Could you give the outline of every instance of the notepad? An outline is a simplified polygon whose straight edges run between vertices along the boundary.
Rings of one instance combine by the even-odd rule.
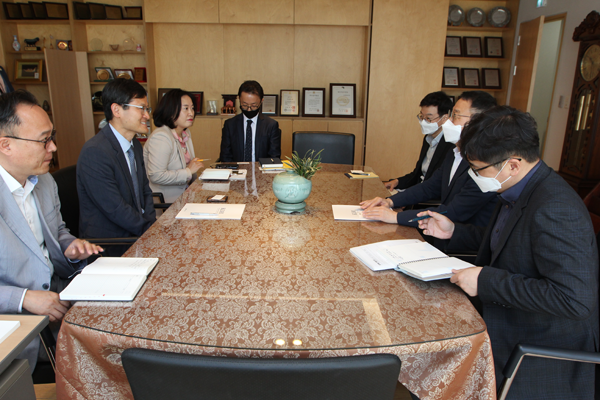
[[[14,332],[18,329],[20,325],[20,321],[0,321],[0,343],[1,343],[6,339]]]
[[[132,301],[144,283],[148,275],[158,263],[158,258],[103,257],[102,257],[83,269],[60,294],[60,300],[115,301]]]
[[[245,209],[245,204],[236,204],[192,203],[187,203],[177,215],[175,219],[229,219],[240,220]]]
[[[350,221],[373,221],[366,218],[362,216],[363,209],[358,205],[332,205],[333,214],[335,220]]]
[[[274,157],[276,158],[259,158],[259,161],[262,168],[283,168],[283,164],[280,158]]]
[[[361,170],[351,170],[351,172],[349,173],[345,173],[346,176],[351,179],[363,179],[374,178],[378,178],[379,176],[373,172],[365,172]]]
[[[231,170],[229,169],[214,169],[208,168],[203,171],[203,172],[199,179],[204,180],[228,180],[231,174]]]

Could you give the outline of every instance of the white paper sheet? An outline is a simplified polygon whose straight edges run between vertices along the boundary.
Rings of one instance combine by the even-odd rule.
[[[178,219],[229,219],[240,220],[243,214],[245,208],[245,204],[214,204],[192,203],[187,203],[175,218]]]
[[[332,205],[333,212],[335,220],[358,221],[373,221],[375,220],[370,220],[363,217],[362,214],[363,211],[359,205]]]

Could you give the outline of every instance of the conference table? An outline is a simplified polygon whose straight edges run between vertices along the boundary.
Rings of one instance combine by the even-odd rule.
[[[423,282],[392,270],[373,272],[352,256],[349,248],[386,240],[422,238],[416,229],[373,221],[337,221],[333,219],[332,204],[358,205],[360,201],[389,194],[379,179],[350,179],[344,175],[351,166],[327,164],[312,179],[313,186],[304,212],[298,215],[280,214],[273,208],[276,200],[272,190],[273,174],[260,171],[256,162],[239,166],[249,171],[244,181],[218,182],[196,181],[124,255],[131,257],[156,257],[160,260],[133,302],[77,302],[65,316],[57,344],[57,397],[63,399],[132,399],[132,394],[120,360],[123,349],[138,347],[181,353],[234,357],[291,358],[337,357],[381,353],[397,354],[402,362],[399,381],[421,399],[495,399],[495,382],[491,346],[484,322],[463,292],[447,280]],[[228,204],[246,204],[241,220],[188,220],[174,218],[186,203],[202,203],[215,194],[228,194]]]

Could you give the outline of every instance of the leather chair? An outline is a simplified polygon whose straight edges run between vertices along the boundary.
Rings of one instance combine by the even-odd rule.
[[[326,163],[343,164],[354,165],[355,138],[354,134],[329,132],[306,132],[293,132],[293,138],[292,149],[297,152],[300,157],[303,157],[307,151],[314,149],[315,153],[323,149],[321,156],[321,162]]]
[[[401,362],[396,355],[382,354],[334,358],[296,359],[254,359],[219,357],[171,353],[147,349],[133,348],[122,352],[122,362],[135,400],[174,399],[182,400],[193,399],[212,400],[233,399],[256,400],[326,400],[393,399],[400,370]]]

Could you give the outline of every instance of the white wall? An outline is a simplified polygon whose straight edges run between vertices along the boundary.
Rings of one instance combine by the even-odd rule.
[[[567,13],[565,22],[563,39],[557,72],[555,89],[551,105],[551,113],[548,123],[547,134],[543,157],[544,161],[551,167],[558,171],[568,116],[568,109],[576,66],[579,43],[572,40],[573,31],[593,9],[600,12],[600,4],[598,0],[547,0],[547,7],[536,8],[536,0],[521,0],[518,16],[513,59],[514,61],[516,54],[516,42],[518,38],[518,30],[521,22],[529,21],[543,15],[547,17],[558,14]],[[560,95],[564,97],[565,108],[558,108]],[[512,84],[512,79],[509,84]]]

